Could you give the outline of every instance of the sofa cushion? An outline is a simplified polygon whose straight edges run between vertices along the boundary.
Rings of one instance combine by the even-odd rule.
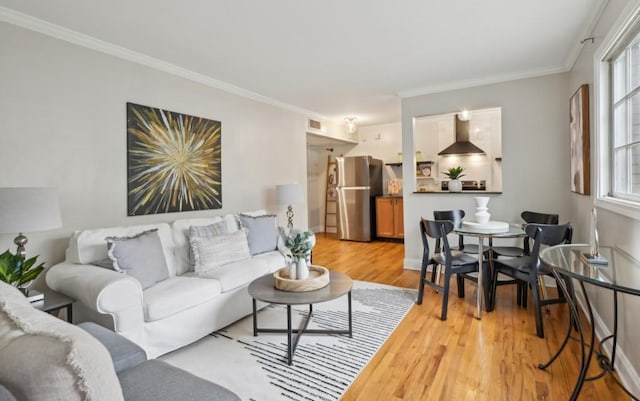
[[[216,223],[222,221],[226,223],[228,232],[233,232],[238,230],[238,224],[236,216],[228,214],[221,217],[217,216],[204,218],[184,219],[177,220],[172,223],[173,238],[173,242],[175,246],[173,250],[176,263],[176,274],[181,275],[193,269],[190,265],[190,253],[189,230],[191,226],[204,226]]]
[[[247,240],[247,231],[244,229],[224,235],[215,236],[211,238],[192,238],[191,245],[196,263],[194,269],[197,274],[202,275],[227,264],[242,261],[250,258],[251,256]]]
[[[122,391],[109,354],[105,348],[99,341],[83,330],[41,311],[34,309],[24,297],[14,288],[0,281],[0,327],[4,327],[0,340],[0,381],[18,399],[57,401],[94,401],[123,400]]]
[[[116,373],[118,373],[137,365],[147,360],[147,356],[145,352],[141,347],[124,337],[111,330],[92,322],[83,322],[77,326],[86,331],[103,344],[108,351],[111,357]]]
[[[149,322],[159,320],[177,313],[189,308],[199,305],[212,299],[221,293],[221,285],[217,280],[204,279],[196,277],[191,277],[183,275],[169,278],[144,291],[143,296],[145,321]]]
[[[164,223],[159,224],[116,227],[100,228],[83,230],[74,232],[70,238],[68,248],[66,252],[66,261],[72,263],[90,264],[108,258],[105,238],[111,236],[122,237],[131,236],[147,230],[157,229],[162,243],[166,262],[169,271],[169,275],[172,276],[176,274],[176,263],[174,253],[174,242],[172,230],[168,224]]]
[[[160,360],[150,360],[119,374],[124,395],[127,400],[146,401],[175,401],[179,400],[208,401],[241,401],[237,395],[223,387],[200,378]]]
[[[189,258],[189,270],[194,272],[195,266],[195,257],[192,250],[191,243],[192,239],[197,238],[203,238],[207,239],[215,236],[227,234],[229,233],[227,225],[225,221],[221,221],[205,226],[189,226],[189,240],[190,244],[189,249],[190,253]]]
[[[251,254],[255,255],[275,250],[277,247],[278,237],[279,233],[276,221],[276,215],[270,214],[255,216],[240,214],[239,217],[241,227],[248,229],[248,242]]]
[[[168,270],[160,238],[157,229],[153,229],[127,237],[107,237],[106,239],[108,246],[108,256],[112,260],[114,270],[128,275],[137,279],[140,283],[143,289],[150,287],[158,282],[165,280],[169,277]]]
[[[248,284],[255,279],[270,272],[270,269],[267,261],[257,257],[237,262],[224,265],[208,272],[199,276],[201,277],[216,279],[220,283],[223,293]]]

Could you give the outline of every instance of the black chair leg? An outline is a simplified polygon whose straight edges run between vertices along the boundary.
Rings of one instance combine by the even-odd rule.
[[[521,292],[521,307],[523,308],[527,308],[528,300],[528,290],[529,286],[527,282],[522,282],[521,287],[522,294]]]
[[[570,295],[571,300],[573,301],[574,305],[578,305],[576,297],[572,279],[570,278],[563,277],[563,279]],[[573,326],[574,330],[578,331],[578,322],[574,319],[572,319],[573,322]],[[558,287],[558,292],[562,292],[559,286]]]
[[[492,311],[495,309],[496,296],[497,288],[497,280],[498,274],[497,270],[494,269],[491,273],[491,283],[489,300],[490,304],[489,306],[489,310]]]
[[[518,306],[522,306],[522,284],[519,282],[516,283],[517,291],[517,304]]]
[[[419,305],[422,304],[425,284],[427,269],[428,265],[425,263],[422,264],[420,279],[419,285],[417,302],[415,302]]]
[[[458,297],[460,298],[464,298],[465,295],[464,278],[457,275],[456,274],[457,283],[457,287]]]
[[[441,320],[445,321],[447,318],[448,297],[449,295],[449,285],[451,274],[446,272],[445,275],[445,279],[442,304]],[[449,270],[448,268],[447,271]]]
[[[538,337],[544,338],[544,332],[542,316],[542,310],[543,306],[541,306],[539,289],[537,283],[534,283],[532,286],[532,292],[534,303],[534,310],[536,325],[536,332]]]

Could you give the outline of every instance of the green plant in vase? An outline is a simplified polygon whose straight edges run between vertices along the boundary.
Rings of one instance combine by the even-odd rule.
[[[293,233],[288,236],[285,241],[285,245],[291,252],[292,257],[296,262],[301,259],[305,259],[306,260],[310,253],[312,248],[312,243],[310,240],[314,234],[308,231]]]
[[[17,254],[13,254],[8,250],[1,254],[0,255],[0,280],[20,289],[26,288],[44,269],[44,263],[41,263],[35,266],[38,255],[25,260],[24,256]]]
[[[460,166],[452,167],[442,173],[450,179],[448,188],[450,192],[460,192],[462,189],[462,185],[459,179],[464,176],[463,171],[465,170]]]
[[[443,174],[452,180],[456,180],[464,176],[463,171],[465,170],[460,166],[456,166],[458,167],[452,167],[450,168],[445,172]]]
[[[314,234],[308,230],[303,232],[293,232],[288,235],[285,240],[285,245],[289,251],[294,263],[290,267],[289,277],[292,279],[304,280],[309,276],[309,272],[307,264],[307,259],[310,255],[311,250],[314,244]]]

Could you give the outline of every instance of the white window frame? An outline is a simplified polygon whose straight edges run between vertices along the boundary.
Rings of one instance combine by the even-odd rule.
[[[594,84],[595,90],[594,97],[596,138],[595,143],[595,165],[596,173],[595,205],[622,215],[635,219],[640,221],[640,202],[612,196],[612,177],[611,142],[612,114],[610,60],[612,54],[616,53],[623,44],[626,48],[629,38],[636,37],[640,31],[640,3],[633,2],[621,13],[622,17],[618,20],[604,40],[594,56]]]

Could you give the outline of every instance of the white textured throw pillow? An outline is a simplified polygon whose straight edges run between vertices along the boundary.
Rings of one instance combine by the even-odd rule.
[[[189,237],[190,249],[189,255],[190,259],[189,261],[190,265],[189,266],[191,271],[194,271],[195,267],[195,259],[191,245],[191,241],[196,238],[206,239],[221,235],[228,234],[229,231],[227,225],[227,221],[222,221],[204,226],[189,226]]]
[[[123,394],[114,367],[113,362],[107,350],[98,340],[82,329],[36,309],[14,288],[0,281],[0,362],[0,382],[13,391],[17,399],[35,401],[123,401]]]
[[[240,230],[229,234],[216,236],[209,238],[192,238],[191,245],[195,261],[195,265],[194,269],[197,274],[203,275],[221,266],[231,263],[251,258],[247,238],[247,232],[244,228]]]
[[[113,261],[113,269],[137,279],[140,283],[143,289],[145,289],[169,277],[167,265],[160,238],[157,229],[152,229],[130,237],[107,237],[108,253],[109,258]]]

